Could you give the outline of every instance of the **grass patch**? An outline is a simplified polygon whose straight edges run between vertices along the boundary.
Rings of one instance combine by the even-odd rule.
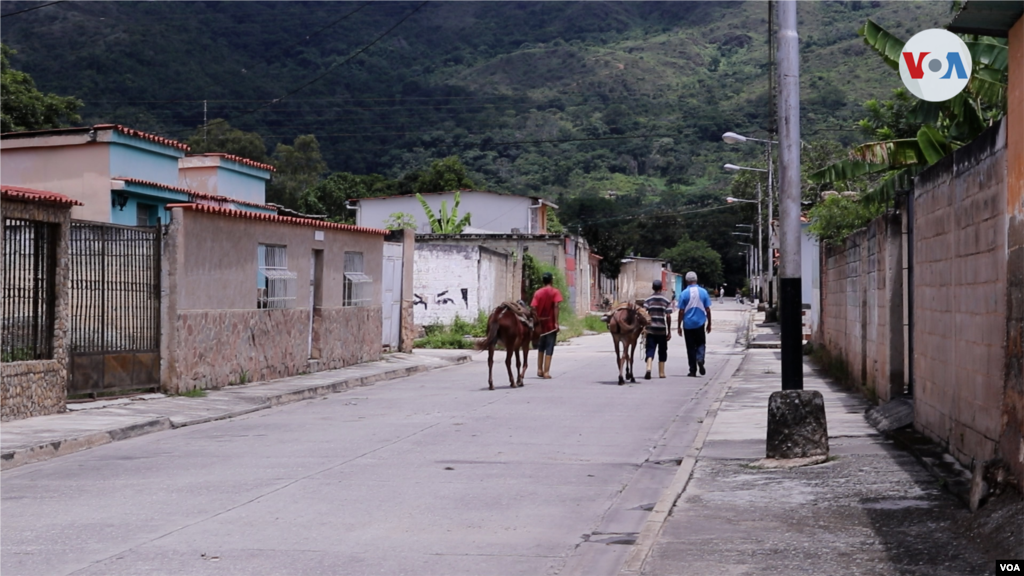
[[[418,339],[414,342],[414,347],[418,348],[441,349],[470,349],[474,347],[475,340],[465,337],[481,338],[486,336],[487,326],[487,315],[481,311],[475,320],[471,322],[456,316],[451,325],[429,325],[424,327],[425,337]]]
[[[178,396],[196,398],[203,397],[207,397],[207,390],[199,388],[195,388],[178,394],[176,395]]]
[[[608,331],[608,326],[598,315],[588,314],[583,317],[583,326],[585,330],[602,333]]]

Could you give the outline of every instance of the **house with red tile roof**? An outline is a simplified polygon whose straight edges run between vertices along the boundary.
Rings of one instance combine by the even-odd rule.
[[[0,178],[4,184],[44,189],[63,194],[80,202],[72,211],[72,218],[133,226],[154,226],[168,221],[167,204],[192,202],[222,207],[275,214],[275,208],[265,205],[265,186],[273,170],[273,166],[226,154],[188,155],[189,147],[181,142],[114,124],[101,124],[93,126],[0,134]]]

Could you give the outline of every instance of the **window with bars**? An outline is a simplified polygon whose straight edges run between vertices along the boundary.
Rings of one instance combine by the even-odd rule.
[[[12,362],[53,358],[56,258],[56,251],[59,229],[58,225],[39,221],[5,218],[3,237],[3,276],[2,352],[0,362]]]
[[[297,273],[288,270],[286,246],[258,244],[257,298],[257,309],[280,309],[292,307],[295,299],[295,288]]]
[[[345,252],[343,306],[347,307],[362,306],[368,305],[372,298],[372,279],[364,273],[364,265],[363,252]]]

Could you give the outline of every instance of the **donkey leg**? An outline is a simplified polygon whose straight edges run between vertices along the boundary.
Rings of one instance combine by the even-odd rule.
[[[518,383],[519,387],[524,387],[525,376],[528,371],[529,347],[529,342],[526,342],[520,349],[522,353],[523,357],[523,367],[520,373]]]
[[[623,377],[623,371],[624,357],[620,353],[620,343],[618,338],[613,337],[613,341],[615,350],[617,366],[619,372],[618,383],[619,385],[623,385],[625,381]]]
[[[511,364],[512,357],[513,353],[513,348],[509,347],[507,350],[505,363],[507,370],[511,388],[516,388],[515,382],[512,371]]]
[[[494,349],[493,347],[488,350],[488,376],[489,390],[494,390],[493,379],[493,363]]]
[[[629,377],[631,383],[636,383],[635,375],[633,370],[633,366],[635,357],[635,353],[637,345],[636,340],[633,340],[629,355],[630,373]]]
[[[515,346],[515,383],[516,387],[521,386],[522,384],[522,364],[519,360],[519,346]]]

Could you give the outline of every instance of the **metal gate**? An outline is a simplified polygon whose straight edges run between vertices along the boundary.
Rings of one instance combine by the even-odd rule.
[[[382,344],[396,350],[399,344],[401,311],[402,287],[402,262],[403,245],[395,243],[385,243],[382,273]]]
[[[131,227],[100,223],[72,221],[69,246],[70,282],[70,312],[69,339],[71,351],[71,365],[68,395],[97,395],[157,388],[159,384],[160,308],[160,236],[158,228]]]

